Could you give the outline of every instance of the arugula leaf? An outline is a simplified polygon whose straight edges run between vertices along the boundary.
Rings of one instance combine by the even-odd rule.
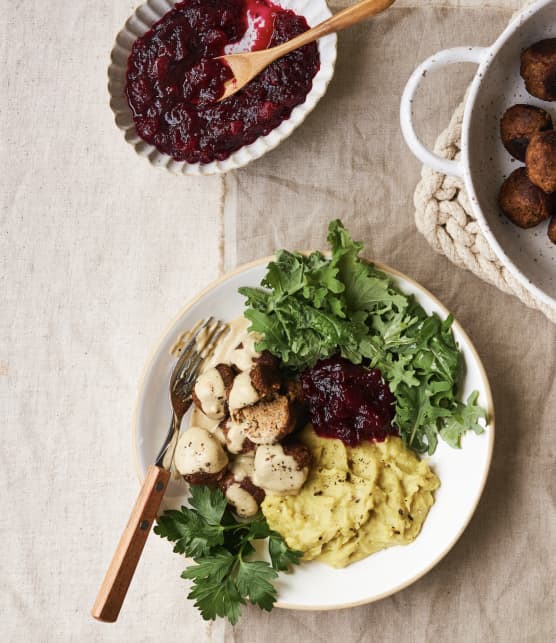
[[[266,349],[280,358],[285,367],[295,372],[312,366],[320,359],[339,353],[354,363],[380,369],[396,399],[395,422],[405,443],[419,453],[434,453],[439,436],[452,446],[458,447],[465,431],[483,431],[480,421],[486,416],[477,403],[477,395],[471,396],[464,405],[458,398],[464,363],[452,331],[452,316],[442,321],[436,314],[428,315],[412,295],[406,295],[383,273],[359,257],[363,244],[353,241],[339,219],[329,224],[328,241],[332,255],[327,259],[318,251],[307,256],[282,250],[270,264],[259,288],[240,288],[239,292],[247,298],[245,317],[251,321],[250,329],[263,335],[257,350]]]
[[[359,258],[359,254],[363,248],[363,244],[353,241],[339,219],[331,221],[327,238],[332,254],[331,264],[339,266],[339,277],[344,286],[346,305],[351,310],[373,310],[377,304],[384,304],[389,307],[393,305],[399,310],[403,310],[406,306],[406,299],[392,290],[387,280],[377,271],[369,270],[369,266]]]
[[[184,570],[181,577],[193,582],[188,598],[193,599],[204,620],[213,620],[217,617],[227,617],[232,624],[236,623],[247,601],[270,612],[276,599],[277,593],[271,582],[278,576],[278,571],[287,571],[293,565],[299,563],[302,553],[290,549],[279,534],[270,530],[264,516],[258,515],[251,520],[237,521],[230,510],[224,495],[220,490],[201,486],[191,486],[190,507],[182,507],[180,511],[174,510],[165,511],[157,520],[154,532],[174,543],[174,551],[192,557],[195,564]],[[251,561],[246,558],[255,552],[252,541],[269,538],[269,553],[273,564],[263,561]]]
[[[467,405],[459,404],[457,410],[452,417],[445,418],[443,425],[439,431],[442,438],[451,446],[455,448],[461,448],[461,439],[463,435],[467,430],[472,430],[475,434],[480,434],[484,432],[484,427],[479,423],[479,419],[484,419],[486,415],[485,411],[477,403],[478,393],[475,391],[467,398]]]

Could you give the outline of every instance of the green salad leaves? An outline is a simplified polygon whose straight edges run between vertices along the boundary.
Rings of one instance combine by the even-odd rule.
[[[236,623],[247,601],[270,612],[276,599],[277,592],[272,582],[278,575],[278,571],[287,571],[291,566],[299,563],[302,553],[288,548],[284,540],[277,532],[270,530],[263,516],[259,515],[250,520],[238,522],[232,513],[222,492],[205,486],[191,486],[189,502],[192,508],[184,507],[179,510],[167,510],[158,519],[153,532],[174,543],[174,552],[190,557],[196,562],[182,573],[182,578],[193,580],[193,586],[187,598],[193,599],[204,620],[213,620],[218,616],[228,618],[231,624]],[[248,559],[255,551],[252,541],[267,539],[270,562]]]
[[[267,349],[282,360],[285,367],[297,372],[337,352],[354,363],[379,368],[396,398],[396,424],[406,445],[420,453],[436,451],[439,436],[451,446],[459,449],[462,436],[468,429],[480,434],[484,430],[480,422],[486,412],[477,404],[478,392],[472,392],[465,404],[457,399],[464,368],[463,359],[451,331],[452,317],[442,320],[435,314],[428,315],[412,295],[406,295],[397,288],[390,278],[359,257],[363,245],[353,241],[340,220],[330,222],[328,236],[331,258],[316,251],[307,256],[283,250],[276,253],[276,260],[270,263],[260,288],[242,287],[238,291],[247,298],[246,316],[251,322],[251,330],[262,334],[263,338],[257,346],[258,350]]]

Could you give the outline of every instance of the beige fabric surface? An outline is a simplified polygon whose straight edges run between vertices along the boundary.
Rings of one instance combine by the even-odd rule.
[[[555,417],[556,329],[541,315],[434,254],[413,225],[412,193],[419,178],[419,165],[403,144],[398,124],[398,101],[403,85],[414,65],[437,49],[458,44],[490,44],[519,2],[400,2],[386,15],[340,36],[338,65],[331,89],[303,126],[274,152],[226,178],[178,178],[153,169],[125,145],[108,108],[105,71],[113,39],[134,3],[70,3],[54,0],[49,3],[4,4],[0,19],[4,67],[0,105],[0,294],[0,419],[4,435],[0,454],[1,542],[0,557],[1,599],[0,640],[21,642],[98,641],[374,641],[549,641],[555,639]],[[235,630],[224,623],[205,624],[185,598],[187,590],[179,576],[183,563],[160,538],[150,538],[118,623],[98,624],[87,615],[137,491],[130,446],[130,420],[141,369],[162,331],[183,304],[224,269],[284,246],[304,248],[322,245],[328,220],[340,215],[356,236],[366,241],[369,256],[392,265],[416,278],[444,301],[468,331],[482,357],[493,387],[497,414],[497,436],[492,472],[476,515],[454,550],[422,580],[399,594],[372,605],[330,613],[248,610]],[[473,70],[465,68],[439,78],[419,97],[423,137],[432,143],[459,100]]]

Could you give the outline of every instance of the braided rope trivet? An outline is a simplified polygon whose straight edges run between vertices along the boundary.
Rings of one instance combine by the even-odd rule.
[[[462,179],[443,174],[423,165],[420,181],[414,194],[415,218],[417,227],[435,251],[446,256],[454,263],[469,270],[483,280],[494,285],[504,292],[514,295],[531,308],[540,310],[547,318],[556,323],[556,309],[549,307],[524,288],[499,261],[480,230],[469,203]],[[434,151],[442,157],[450,159],[458,158],[460,151],[461,130],[465,99],[456,110],[447,129],[440,135],[435,144]]]

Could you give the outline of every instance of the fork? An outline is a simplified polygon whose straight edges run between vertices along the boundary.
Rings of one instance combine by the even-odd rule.
[[[106,622],[115,622],[118,616],[153,522],[157,515],[170,478],[170,471],[177,442],[182,419],[192,403],[192,393],[195,382],[206,359],[212,354],[217,342],[229,328],[225,323],[211,317],[195,327],[187,344],[183,347],[170,379],[170,399],[173,412],[169,430],[154,465],[149,466],[137,499],[100,588],[91,613],[94,618]]]

